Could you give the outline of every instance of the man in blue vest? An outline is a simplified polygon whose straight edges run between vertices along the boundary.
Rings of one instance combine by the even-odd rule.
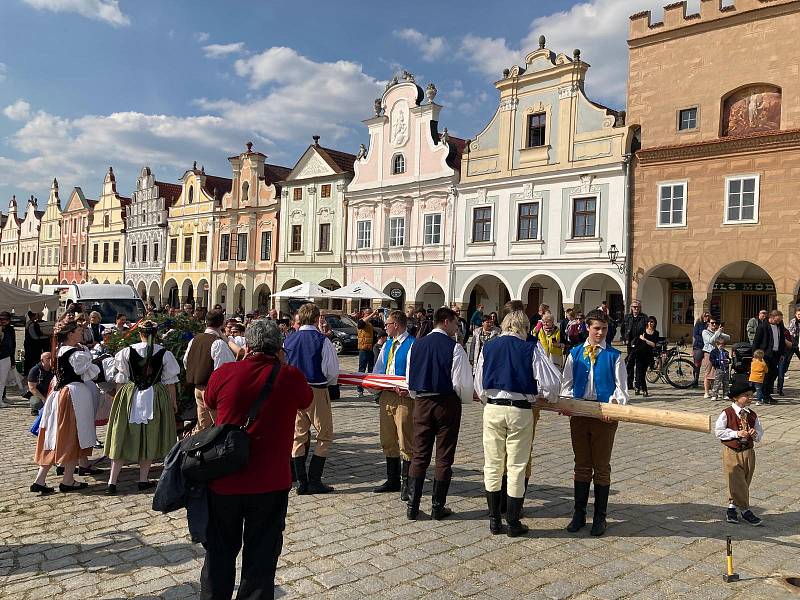
[[[401,501],[408,501],[408,476],[410,463],[413,453],[413,413],[414,401],[405,390],[398,389],[394,391],[384,391],[380,393],[379,402],[380,414],[379,425],[381,445],[386,458],[387,470],[387,481],[374,489],[375,493],[395,492],[400,491]],[[407,331],[407,316],[400,309],[390,312],[385,322],[385,329],[390,339],[385,343],[376,361],[373,373],[388,375],[405,376],[406,372],[408,352],[415,340]]]
[[[415,398],[413,417],[414,435],[413,457],[409,471],[409,498],[407,506],[407,518],[413,520],[417,519],[426,472],[431,461],[434,443],[436,447],[435,475],[433,485],[431,518],[439,521],[453,513],[446,505],[446,499],[452,475],[452,468],[458,437],[463,402],[469,402],[473,397],[473,380],[470,366],[465,350],[455,339],[459,326],[458,314],[450,308],[441,307],[434,314],[434,328],[429,334],[415,342],[409,352],[406,379],[411,397]]]
[[[607,527],[606,518],[610,484],[610,460],[618,422],[578,416],[570,416],[571,439],[575,458],[574,477],[575,510],[567,531],[575,533],[585,526],[590,483],[594,480],[594,516],[590,533],[595,536],[603,535]],[[584,344],[577,346],[570,351],[563,371],[561,395],[594,402],[628,404],[627,376],[624,362],[619,351],[606,342],[608,319],[601,311],[594,310],[587,315],[588,338]]]
[[[288,363],[302,371],[313,391],[313,401],[310,407],[297,412],[292,453],[294,469],[298,485],[297,490],[298,495],[328,493],[333,491],[332,487],[323,483],[321,479],[325,463],[333,438],[333,426],[331,406],[328,386],[337,384],[339,373],[339,364],[335,349],[330,340],[320,332],[316,325],[320,316],[320,311],[314,304],[308,303],[301,306],[297,313],[298,331],[285,339],[284,347]],[[306,467],[307,450],[306,445],[310,439],[310,429],[312,425],[316,432],[316,444],[307,472]]]
[[[490,518],[490,531],[494,536],[503,532],[501,513],[502,487],[504,472],[507,468],[507,535],[512,538],[522,535],[529,530],[520,520],[527,482],[526,469],[530,459],[535,426],[533,403],[537,397],[544,397],[553,402],[557,401],[561,383],[560,372],[546,356],[535,338],[529,340],[530,320],[522,310],[514,310],[503,318],[500,336],[485,343],[477,361],[475,373],[475,392],[486,405],[483,412],[484,479]]]

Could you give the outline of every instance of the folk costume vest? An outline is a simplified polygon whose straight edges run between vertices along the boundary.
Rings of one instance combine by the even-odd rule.
[[[284,347],[289,364],[296,367],[303,372],[310,385],[327,386],[327,380],[322,370],[322,355],[324,343],[327,337],[318,330],[298,330],[284,341]]]
[[[410,359],[409,372],[407,376],[410,390],[418,393],[439,394],[449,394],[454,393],[452,378],[453,354],[456,341],[447,335],[436,332],[432,332],[416,342]]]
[[[70,356],[80,349],[74,346],[56,358],[56,363],[55,376],[56,382],[53,389],[59,390],[71,383],[75,383],[83,381],[81,376],[77,375],[69,361]]]
[[[148,361],[146,356],[142,356],[132,347],[129,355],[130,379],[136,386],[140,390],[146,390],[161,380],[164,356],[166,352],[165,348],[160,349],[152,355]]]
[[[536,395],[538,390],[532,369],[533,356],[536,346],[536,341],[524,341],[513,335],[502,335],[487,342],[483,348],[483,386],[486,390],[493,389],[531,395]]]
[[[186,376],[187,384],[198,386],[206,386],[214,369],[214,363],[211,353],[211,347],[215,341],[222,338],[218,335],[203,332],[195,335],[188,353],[187,359]]]
[[[589,372],[592,371],[595,394],[598,402],[608,403],[616,387],[615,373],[616,369],[616,360],[621,356],[621,352],[609,345],[599,351],[593,365],[589,356],[584,355],[586,346],[580,344],[571,350],[573,362],[573,394],[575,399],[585,399],[585,394],[588,386]]]
[[[747,411],[741,410],[738,416],[733,407],[729,406],[724,412],[727,420],[727,428],[735,431],[739,431],[747,429],[754,429],[757,417],[755,412],[748,409]],[[728,440],[722,440],[722,444],[734,450],[740,451],[750,449],[754,447],[754,443],[752,438],[744,439],[739,438]]]
[[[380,374],[386,374],[390,363],[390,358],[394,368],[394,375],[399,376],[405,376],[406,372],[408,352],[415,341],[414,336],[408,335],[403,342],[392,349],[395,340],[387,341],[385,345],[384,355],[384,361],[380,364],[376,366],[375,373]]]

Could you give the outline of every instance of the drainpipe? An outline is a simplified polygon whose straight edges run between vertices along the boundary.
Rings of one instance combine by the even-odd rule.
[[[633,264],[632,235],[632,217],[631,194],[633,171],[631,167],[632,153],[627,153],[623,155],[622,167],[625,179],[624,198],[624,237],[625,263],[628,267],[625,277],[625,301],[630,305],[632,290]]]
[[[455,247],[456,241],[456,209],[458,198],[458,191],[457,187],[454,183],[450,189],[453,199],[452,205],[450,209],[451,234],[450,237],[450,254],[448,260],[448,294],[447,305],[450,306],[455,302],[454,292],[455,270],[455,259],[456,251]]]

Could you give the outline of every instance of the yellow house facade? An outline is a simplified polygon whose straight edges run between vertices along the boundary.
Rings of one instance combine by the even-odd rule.
[[[62,213],[60,205],[58,181],[54,177],[41,223],[39,242],[39,278],[42,285],[57,284],[59,277],[59,253],[61,234],[61,225]]]
[[[178,306],[186,303],[198,306],[208,306],[212,284],[212,255],[215,226],[215,210],[221,206],[223,196],[231,191],[232,179],[207,175],[202,167],[198,170],[195,162],[193,168],[186,171],[180,180],[181,192],[177,200],[169,207],[165,273],[162,291],[162,301],[165,305]]]
[[[110,167],[104,179],[102,192],[94,209],[94,217],[88,230],[88,279],[90,283],[111,284],[122,284],[124,263],[124,229],[125,225],[124,216],[125,207],[130,203],[130,199],[121,196],[117,193],[114,172]]]

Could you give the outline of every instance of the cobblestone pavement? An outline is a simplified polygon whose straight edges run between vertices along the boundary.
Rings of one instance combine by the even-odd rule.
[[[465,406],[449,504],[457,513],[443,522],[429,521],[430,482],[426,488],[421,520],[409,523],[395,494],[374,495],[371,490],[386,474],[378,442],[376,404],[348,393],[334,407],[336,440],[326,473],[337,493],[326,496],[291,496],[283,553],[277,574],[278,598],[586,598],[792,598],[779,577],[800,574],[800,517],[797,476],[800,471],[798,399],[759,408],[766,434],[760,446],[752,496],[757,512],[765,517],[763,528],[721,523],[726,498],[721,473],[719,443],[710,435],[621,423],[616,439],[609,530],[603,538],[564,532],[571,513],[571,453],[567,418],[544,413],[536,433],[534,475],[527,496],[524,520],[532,530],[524,540],[489,535],[482,480],[481,406]],[[27,433],[31,418],[22,398],[11,398],[17,406],[0,410],[0,431],[4,453],[0,471],[0,598],[196,598],[203,549],[188,541],[183,511],[165,516],[150,511],[151,494],[133,492],[134,468],[124,470],[119,497],[103,497],[104,481],[91,479],[87,493],[38,497],[27,491],[36,471],[32,461],[34,438]],[[717,414],[724,404],[704,400],[698,391],[679,392],[658,383],[649,399],[634,398],[645,406],[678,408]],[[744,581],[734,584],[723,584],[725,535],[733,535],[736,566]],[[799,372],[788,377],[787,394],[797,398]],[[355,370],[355,357],[344,357],[343,369]]]

